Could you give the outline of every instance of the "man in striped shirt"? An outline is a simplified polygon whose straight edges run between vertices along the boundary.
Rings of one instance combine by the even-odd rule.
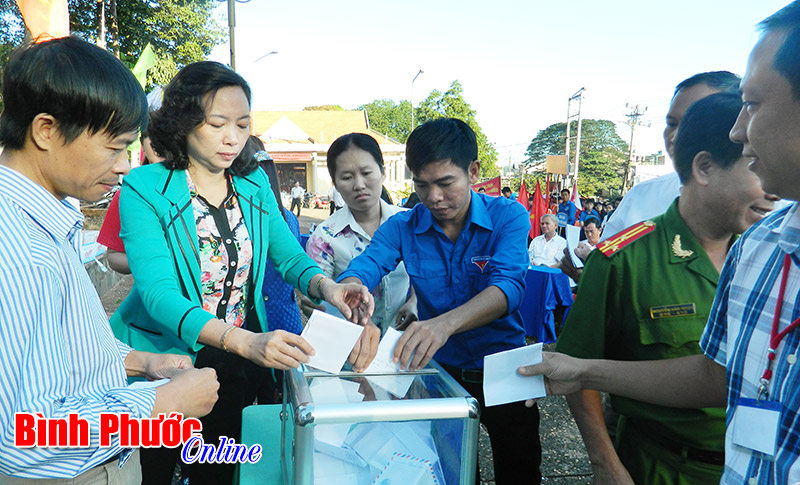
[[[727,406],[725,465],[721,483],[758,485],[800,483],[800,384],[797,363],[800,352],[800,210],[797,202],[770,215],[747,231],[732,247],[720,277],[717,294],[700,345],[704,354],[663,361],[631,362],[574,359],[558,354],[547,354],[542,365],[520,368],[522,375],[545,374],[548,394],[571,394],[583,388],[604,391],[671,407]],[[800,28],[800,0],[796,0],[759,24],[763,34],[750,55],[742,85],[743,105],[730,139],[743,144],[743,155],[751,159],[749,168],[760,177],[763,190],[793,201],[800,200]]]
[[[96,201],[128,171],[127,148],[147,122],[147,103],[139,84],[125,66],[106,51],[73,37],[50,40],[19,49],[11,58],[4,71],[2,91],[5,109],[0,120],[0,144],[5,148],[0,158],[0,371],[0,483],[26,483],[31,479],[77,478],[76,483],[137,483],[141,480],[137,454],[121,449],[118,436],[113,436],[110,447],[99,445],[99,414],[104,413],[129,413],[131,418],[148,418],[175,411],[190,416],[205,416],[216,402],[218,385],[213,369],[194,370],[188,357],[136,352],[114,339],[102,305],[78,255],[83,216],[63,200],[68,196]],[[89,446],[75,447],[14,446],[22,431],[15,428],[15,413],[40,413],[45,418],[78,418],[88,423]],[[173,379],[162,387],[137,390],[127,387],[127,376]]]

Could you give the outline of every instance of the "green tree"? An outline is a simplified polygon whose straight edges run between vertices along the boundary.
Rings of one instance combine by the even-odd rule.
[[[213,48],[223,40],[225,31],[213,15],[213,10],[217,2],[213,0],[117,0],[118,28],[119,40],[109,38],[108,45],[119,44],[120,60],[132,66],[136,61],[147,43],[151,43],[158,59],[155,68],[148,73],[148,83],[162,85],[168,83],[181,67],[193,62],[205,60]],[[73,31],[88,39],[92,38],[92,25],[73,26]],[[78,0],[91,3],[95,0]]]
[[[223,41],[225,30],[213,16],[216,0],[100,0],[68,0],[71,33],[86,40],[110,48],[126,65],[133,66],[147,43],[151,43],[158,59],[156,66],[148,74],[148,83],[153,84],[167,84],[183,65],[206,59],[213,47]],[[0,69],[8,59],[6,53],[22,42],[23,34],[21,15],[13,0],[0,0]]]
[[[411,117],[411,105],[409,101],[401,100],[398,104],[388,98],[381,100],[376,100],[369,103],[358,106],[357,109],[366,111],[371,129],[388,136],[403,143],[405,143],[410,133]]]
[[[443,117],[457,118],[465,122],[472,128],[476,135],[478,147],[478,158],[481,163],[481,177],[485,178],[494,177],[500,174],[497,164],[498,154],[496,149],[483,132],[476,120],[476,113],[463,97],[463,87],[459,81],[455,80],[451,84],[449,89],[443,93],[435,89],[420,105],[415,112],[415,122],[417,126],[427,121]]]
[[[9,56],[15,47],[22,43],[25,35],[25,29],[22,18],[15,0],[0,0],[0,87],[2,84],[2,71],[7,62]],[[0,110],[3,110],[3,104],[2,95],[0,95]]]
[[[616,126],[611,120],[582,120],[582,126],[578,184],[579,194],[593,195],[604,189],[609,191],[620,186],[624,169],[624,163],[627,156],[628,144],[616,133]],[[538,164],[545,161],[546,155],[563,155],[565,150],[566,123],[554,123],[538,133],[531,142],[526,153],[526,165]],[[570,160],[574,160],[576,143],[572,142],[570,148]],[[577,133],[577,122],[573,121],[570,127],[571,134]]]
[[[319,106],[308,106],[303,108],[303,111],[345,111],[340,105],[321,105]]]

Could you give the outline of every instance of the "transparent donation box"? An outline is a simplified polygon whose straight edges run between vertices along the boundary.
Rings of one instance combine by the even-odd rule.
[[[306,484],[454,485],[475,483],[479,413],[478,403],[448,374],[433,361],[429,366],[419,372],[396,374],[361,374],[346,372],[335,375],[306,368],[286,372],[281,439],[283,476],[285,483]]]

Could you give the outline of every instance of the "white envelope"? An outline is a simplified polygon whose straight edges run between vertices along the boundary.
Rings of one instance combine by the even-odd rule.
[[[438,484],[432,464],[426,460],[421,459],[410,455],[399,453],[394,453],[390,460],[378,476],[372,483],[374,485],[436,485]]]
[[[365,371],[365,373],[386,373],[392,375],[374,376],[366,376],[369,381],[401,399],[406,395],[415,378],[415,375],[404,375],[399,364],[393,362],[393,355],[394,349],[402,333],[391,327],[390,326],[382,338],[375,358]]]
[[[531,345],[497,353],[484,357],[484,378],[483,385],[485,405],[491,406],[544,397],[546,393],[543,376],[528,377],[520,375],[517,371],[518,367],[542,363],[542,342]]]
[[[328,483],[339,485],[345,483],[368,483],[371,476],[371,469],[363,462],[356,464],[353,460],[361,460],[357,456],[354,451],[342,449],[342,452],[354,455],[345,459],[316,450],[314,453],[314,484]]]
[[[342,404],[362,401],[364,396],[358,392],[359,384],[354,382],[335,377],[317,377],[312,380],[309,389],[315,404]],[[342,447],[351,426],[348,422],[340,424],[332,424],[316,425],[314,429],[315,439],[334,446]]]
[[[404,423],[362,423],[353,428],[347,438],[346,443],[378,473],[391,458],[394,452],[399,452],[415,456],[435,464],[438,460],[438,454],[418,435],[416,426],[408,426]],[[427,423],[428,431],[430,428],[430,422],[423,422]]]
[[[311,356],[307,365],[334,374],[339,373],[362,332],[363,327],[319,311],[314,310],[301,335],[315,349],[315,355]]]
[[[155,388],[170,382],[170,379],[166,378],[152,381],[135,381],[127,387],[132,390],[137,389],[142,389]]]

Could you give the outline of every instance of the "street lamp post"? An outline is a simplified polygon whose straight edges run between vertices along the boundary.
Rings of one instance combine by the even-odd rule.
[[[274,54],[278,54],[278,51],[271,51],[259,57],[253,61],[254,63],[259,61],[269,56]]]
[[[415,130],[414,129],[414,92],[413,90],[415,81],[419,76],[420,75],[424,73],[424,71],[420,69],[417,74],[416,74],[412,80],[411,87],[411,131]]]
[[[247,3],[251,0],[216,0],[220,2],[227,1],[227,10],[229,33],[230,61],[231,70],[236,70],[235,61],[235,2],[243,3]]]

